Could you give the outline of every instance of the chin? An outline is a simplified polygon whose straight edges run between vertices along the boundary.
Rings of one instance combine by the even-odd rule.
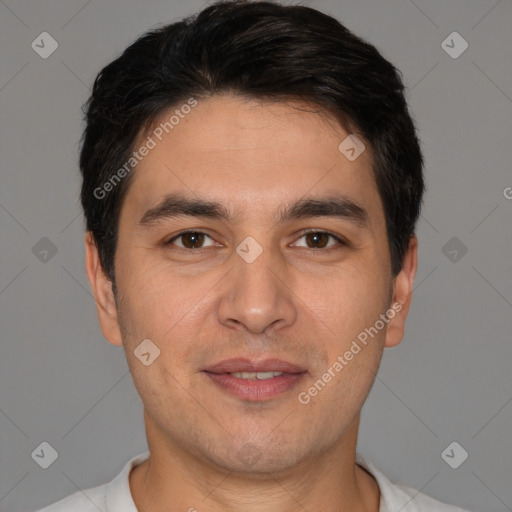
[[[302,449],[299,454],[299,446],[294,447],[272,444],[255,443],[248,441],[234,446],[226,454],[223,449],[215,454],[210,453],[209,456],[213,463],[227,471],[249,476],[254,477],[260,476],[264,477],[271,473],[277,473],[285,471],[299,463],[305,456]]]

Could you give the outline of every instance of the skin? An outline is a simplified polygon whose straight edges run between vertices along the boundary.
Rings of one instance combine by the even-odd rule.
[[[124,347],[134,382],[143,402],[147,438],[151,456],[130,473],[130,488],[139,511],[274,511],[378,511],[380,495],[375,479],[354,463],[360,411],[374,381],[384,348],[397,345],[402,339],[417,266],[417,241],[413,236],[400,273],[393,279],[382,204],[374,181],[369,147],[354,161],[349,161],[337,148],[349,134],[329,116],[299,104],[261,102],[226,94],[203,100],[138,164],[121,211],[115,266],[117,298],[99,262],[92,234],[86,233],[86,271],[97,301],[100,326],[108,342]],[[308,372],[296,388],[264,402],[247,402],[216,387],[201,370],[207,366],[232,357],[277,358],[305,367]],[[336,217],[310,217],[278,223],[276,217],[283,207],[305,197],[321,197],[339,191],[368,210],[367,227]],[[167,194],[176,193],[221,203],[234,215],[229,221],[183,216],[140,226],[140,218]],[[370,327],[396,302],[403,308],[307,405],[296,398],[316,382],[366,327]],[[180,247],[191,240],[174,239],[174,245],[164,244],[186,228],[206,233],[203,252]],[[144,366],[133,353],[143,339],[150,339],[162,352],[150,366]],[[254,262],[246,263],[235,250],[247,236],[253,237],[264,250]],[[304,229],[331,232],[349,242],[346,246],[333,239],[316,243],[300,232]]]

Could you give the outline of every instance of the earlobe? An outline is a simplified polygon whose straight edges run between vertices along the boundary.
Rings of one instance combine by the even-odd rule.
[[[413,235],[410,240],[408,249],[404,257],[402,269],[396,276],[394,281],[392,302],[390,307],[397,313],[389,323],[386,332],[385,347],[392,347],[398,345],[401,341],[404,335],[406,319],[411,305],[414,280],[416,274],[418,262],[417,252],[418,250],[418,242],[416,236]]]
[[[117,309],[111,281],[106,275],[101,264],[95,240],[91,232],[87,232],[84,239],[85,243],[86,259],[85,263],[87,276],[92,289],[96,304],[99,323],[104,336],[111,344],[122,346],[122,340],[121,333],[118,321]]]

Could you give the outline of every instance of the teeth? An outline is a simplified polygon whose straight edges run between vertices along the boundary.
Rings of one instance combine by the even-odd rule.
[[[283,372],[273,371],[267,372],[234,372],[230,374],[237,378],[253,380],[264,380],[279,376],[283,374]]]

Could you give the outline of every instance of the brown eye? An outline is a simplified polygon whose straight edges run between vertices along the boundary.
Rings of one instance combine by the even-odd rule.
[[[297,246],[313,249],[327,249],[337,245],[342,246],[347,244],[339,237],[332,234],[328,232],[320,231],[310,231],[302,234],[299,240],[303,240],[305,241],[302,243],[295,242]]]
[[[319,232],[312,232],[305,235],[308,246],[316,248],[324,248],[327,244],[330,237],[327,233]]]
[[[204,241],[204,233],[189,232],[182,235],[183,245],[187,248],[192,249],[201,247]]]
[[[187,249],[199,249],[205,247],[204,245],[206,238],[212,239],[204,233],[200,232],[188,231],[190,232],[184,232],[179,234],[167,242],[166,245],[175,245],[180,248]]]

